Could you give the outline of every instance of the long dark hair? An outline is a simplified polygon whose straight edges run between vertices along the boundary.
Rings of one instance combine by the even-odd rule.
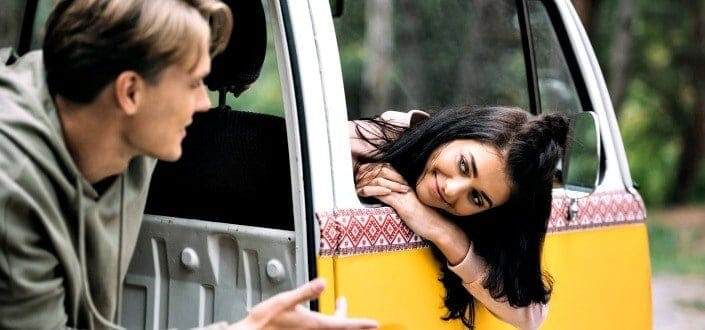
[[[382,133],[372,137],[361,125],[357,126],[358,135],[377,147],[377,152],[370,156],[360,159],[359,163],[378,162],[389,162],[411,185],[415,184],[423,173],[427,160],[439,146],[457,139],[470,139],[493,146],[506,156],[506,169],[512,183],[510,199],[504,204],[471,216],[457,216],[438,210],[463,230],[472,242],[475,253],[485,259],[488,269],[483,285],[495,300],[505,299],[511,306],[522,307],[534,303],[547,303],[551,294],[553,282],[549,274],[541,269],[541,253],[551,209],[551,192],[556,165],[562,154],[568,130],[568,121],[563,115],[553,114],[534,116],[518,108],[490,106],[486,107],[465,107],[443,110],[405,130],[378,120],[369,119],[382,128]],[[441,281],[446,289],[445,306],[449,311],[444,320],[459,319],[470,328],[474,328],[474,305],[472,297],[463,286],[460,278],[446,267],[447,258],[432,244],[434,255],[441,264]]]

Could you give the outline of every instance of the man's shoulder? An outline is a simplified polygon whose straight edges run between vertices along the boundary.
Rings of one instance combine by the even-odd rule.
[[[0,171],[7,173],[8,171],[17,172],[31,163],[29,160],[29,156],[23,149],[20,144],[18,144],[1,130],[0,131]]]

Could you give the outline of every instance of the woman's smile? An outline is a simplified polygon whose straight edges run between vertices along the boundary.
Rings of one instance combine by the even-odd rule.
[[[433,191],[436,195],[435,197],[443,204],[450,206],[450,203],[446,201],[442,194],[440,190],[440,187],[438,183],[437,172],[435,169],[433,172],[434,180],[434,184]]]
[[[417,183],[417,194],[421,202],[429,206],[444,210],[452,215],[465,216],[474,214],[504,203],[510,197],[510,183],[505,171],[506,166],[502,154],[491,146],[469,139],[453,141],[439,147],[428,160],[424,171]]]

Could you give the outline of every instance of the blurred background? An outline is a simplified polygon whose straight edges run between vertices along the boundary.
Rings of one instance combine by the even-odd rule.
[[[652,265],[655,329],[693,329],[705,327],[705,220],[705,105],[705,1],[621,0],[572,0],[588,33],[604,73],[620,126],[633,178],[638,183],[649,213],[647,220]]]
[[[606,78],[625,144],[633,177],[640,186],[640,190],[649,210],[648,222],[652,252],[652,265],[654,273],[668,273],[705,275],[705,162],[703,158],[705,139],[705,44],[705,1],[691,1],[579,0],[573,2],[591,39]]]
[[[651,261],[654,278],[654,309],[676,308],[665,313],[665,319],[656,320],[655,328],[671,328],[679,320],[705,319],[705,0],[572,0],[589,36],[604,74],[619,123],[633,178],[647,206]],[[404,81],[406,89],[387,93],[392,100],[374,94],[376,90],[384,89],[374,74],[374,70],[358,50],[363,46],[355,42],[369,29],[380,37],[396,32],[405,39],[397,47],[414,47],[413,23],[433,21],[417,19],[424,13],[405,11],[404,1],[371,1],[366,8],[361,2],[349,1],[345,3],[345,17],[335,19],[350,115],[354,117],[369,114],[368,109],[382,109],[391,106],[422,106],[427,97],[408,92],[419,88],[419,84],[436,84],[444,78],[432,76],[449,68],[427,68],[428,81]],[[265,112],[282,115],[281,95],[269,92],[278,89],[279,83],[274,56],[269,54],[256,88],[231,103],[255,104]],[[16,44],[26,2],[22,0],[0,0],[0,46]],[[51,0],[39,1],[35,31],[41,31],[40,27],[53,4]],[[392,10],[398,10],[405,18],[405,24],[389,24]],[[418,98],[417,103],[411,105],[394,101],[396,93],[406,93],[404,100]],[[473,100],[434,100],[438,102],[482,102],[481,98]],[[29,48],[39,48],[40,38],[36,35]],[[456,45],[425,45],[428,49],[442,47],[462,47]],[[507,92],[509,84],[495,89]],[[377,26],[364,26],[363,21],[373,22]],[[442,22],[447,26],[466,22]],[[497,43],[500,47],[508,40],[498,39]],[[404,59],[413,65],[413,55]],[[382,38],[380,52],[387,45]],[[349,20],[339,25],[338,20]]]

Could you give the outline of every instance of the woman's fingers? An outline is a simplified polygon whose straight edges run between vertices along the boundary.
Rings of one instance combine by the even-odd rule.
[[[391,192],[396,192],[403,193],[407,192],[411,189],[405,184],[379,177],[377,177],[367,182],[359,183],[356,187],[358,195],[365,197],[370,197],[387,194]]]
[[[381,202],[395,209],[396,212],[404,222],[408,224],[408,222],[417,220],[419,214],[421,214],[424,206],[418,200],[414,192],[402,193],[390,192],[392,193],[380,196],[376,196]]]
[[[368,163],[360,166],[357,172],[356,177],[356,183],[363,185],[367,185],[376,178],[381,178],[401,184],[406,186],[406,182],[402,176],[387,163]]]
[[[378,186],[362,186],[364,187],[357,188],[356,191],[358,195],[358,196],[365,197],[377,197],[386,195],[392,192],[389,188]]]

